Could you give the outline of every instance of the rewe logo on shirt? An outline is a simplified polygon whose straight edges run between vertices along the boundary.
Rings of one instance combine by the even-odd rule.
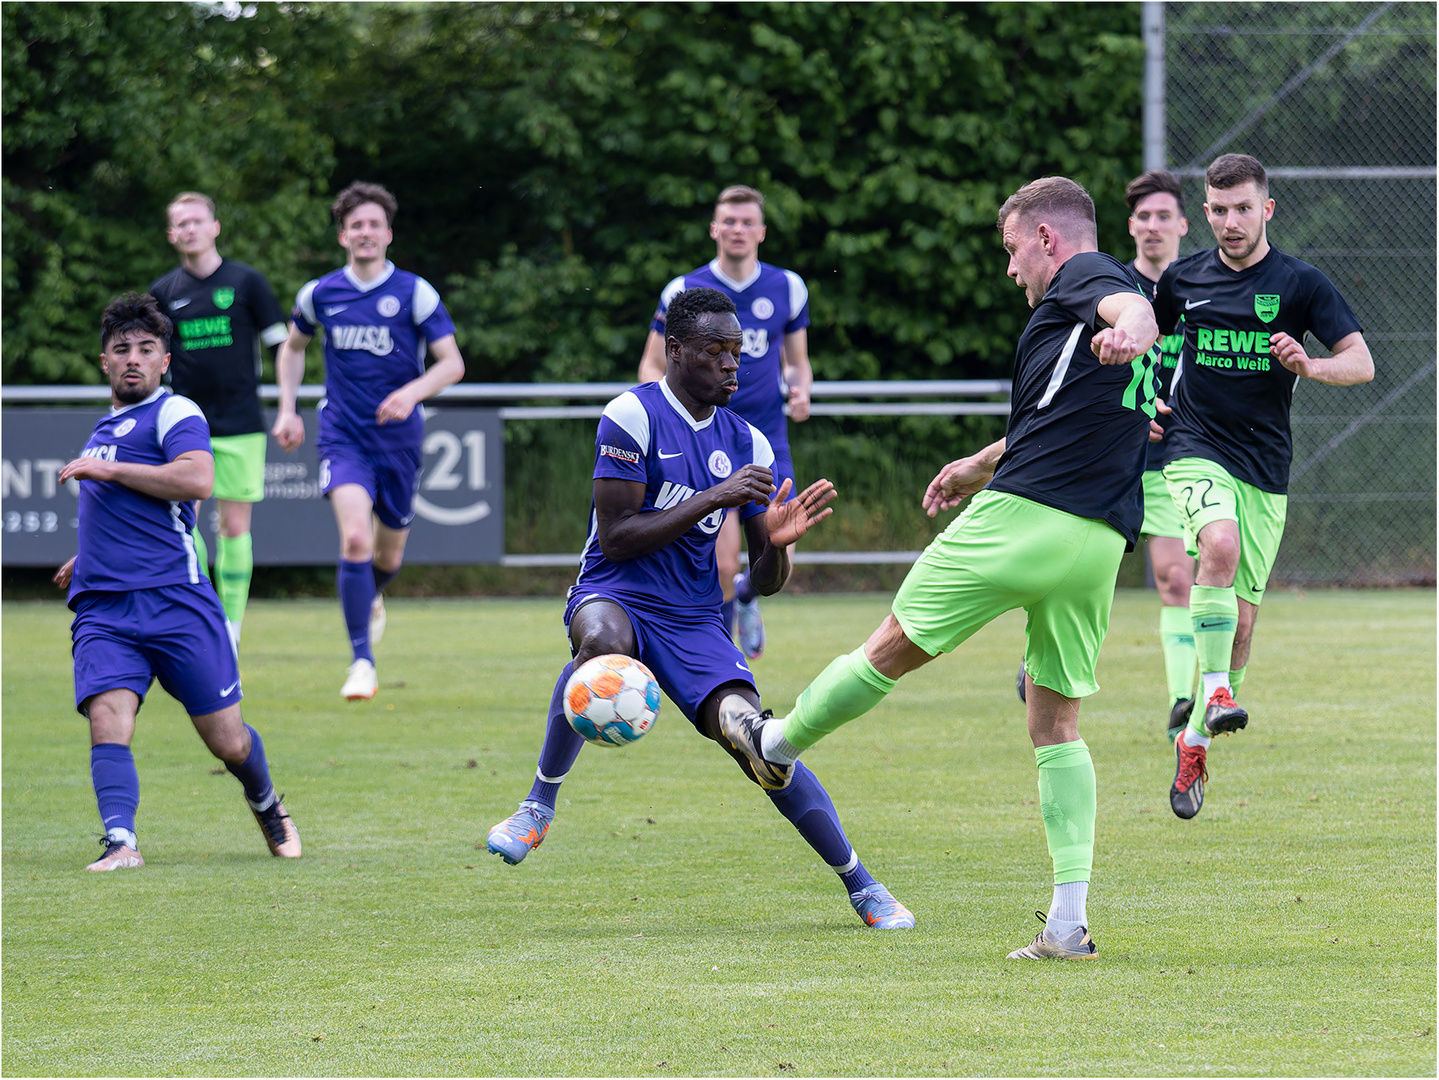
[[[395,349],[388,326],[367,326],[345,325],[328,328],[328,333],[332,344],[337,350],[356,351],[366,351],[378,356],[388,355]]]

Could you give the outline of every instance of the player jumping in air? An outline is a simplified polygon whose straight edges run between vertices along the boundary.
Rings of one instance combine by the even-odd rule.
[[[577,584],[571,588],[565,616],[573,656],[556,681],[535,782],[516,813],[490,829],[487,848],[515,865],[542,842],[554,816],[556,795],[584,743],[563,715],[563,692],[572,672],[594,656],[619,653],[637,657],[701,734],[727,748],[720,726],[723,713],[759,710],[760,701],[751,673],[723,623],[714,547],[723,519],[735,510],[746,528],[754,587],[765,596],[780,590],[790,573],[788,546],[830,514],[833,485],[821,479],[787,502],[789,479],[773,488],[773,452],[766,435],[724,407],[735,392],[744,336],[732,302],[719,291],[696,287],[673,296],[668,309],[665,377],[627,392],[608,404],[598,429],[590,532]],[[850,845],[831,800],[815,775],[800,765],[779,785],[757,775],[743,755],[731,751],[745,773],[765,787],[776,808],[839,876],[856,911],[871,928],[884,929],[913,927],[913,915],[867,872]]]
[[[181,265],[151,284],[150,292],[171,316],[176,333],[171,345],[170,381],[176,393],[194,401],[202,410],[210,429],[215,466],[215,494],[219,510],[219,534],[215,554],[215,586],[238,644],[253,572],[252,505],[263,499],[266,437],[259,396],[262,346],[273,348],[286,338],[285,321],[268,281],[251,266],[220,256],[215,245],[221,230],[212,199],[197,192],[181,192],[167,207],[167,238],[181,257]],[[203,567],[206,558],[200,529],[195,530]]]
[[[272,784],[261,737],[242,720],[237,656],[221,604],[202,572],[192,536],[195,502],[211,495],[215,471],[205,417],[194,403],[160,386],[171,359],[165,347],[173,328],[153,297],[128,294],[112,302],[103,314],[101,365],[112,389],[112,411],[97,424],[81,456],[59,470],[59,481],[79,481],[78,554],[54,575],[75,614],[72,626],[76,708],[90,722],[92,779],[103,826],[105,853],[86,869],[107,871],[144,866],[136,835],[139,782],[131,745],[139,710],[154,678],[183,705],[206,746],[239,781],[273,855],[297,859],[301,854],[300,837]]]
[[[348,253],[347,265],[303,286],[297,296],[288,335],[276,359],[281,402],[273,432],[283,449],[292,450],[303,442],[306,431],[295,407],[307,345],[320,326],[325,330],[326,395],[318,410],[317,450],[320,458],[320,485],[335,515],[342,545],[336,585],[354,657],[340,694],[348,700],[371,700],[379,690],[373,650],[385,627],[383,590],[400,573],[422,463],[423,411],[418,404],[463,377],[465,365],[455,340],[454,326],[436,290],[424,279],[399,269],[386,259],[397,202],[382,185],[356,182],[340,193],[332,207],[340,244]],[[427,349],[435,361],[426,371]]]
[[[753,711],[723,714],[723,733],[744,752],[763,782],[779,786],[801,765],[796,759],[819,740],[878,704],[903,675],[952,650],[1000,614],[1018,607],[1027,611],[1026,696],[1028,728],[1037,761],[1041,812],[1056,882],[1046,925],[1030,944],[1009,957],[1088,959],[1098,954],[1088,932],[1086,901],[1093,860],[1096,790],[1091,754],[1078,732],[1079,699],[1096,691],[1095,666],[1108,623],[1121,556],[1136,542],[1141,522],[1141,476],[1156,407],[1156,327],[1150,305],[1119,261],[1098,252],[1093,202],[1080,184],[1050,176],[1027,184],[1001,205],[997,223],[1010,259],[1008,273],[1024,289],[1033,313],[1017,344],[1010,420],[1006,438],[942,468],[924,494],[923,505],[931,517],[973,495],[969,505],[925,551],[906,577],[889,615],[863,646],[833,661],[802,694],[787,718],[766,718]]]
[[[662,292],[639,368],[640,383],[662,379],[666,369],[666,314],[669,303],[682,290],[703,286],[721,291],[735,303],[744,338],[738,389],[728,407],[764,433],[775,454],[773,473],[775,484],[794,477],[784,410],[787,399],[790,419],[801,423],[809,417],[812,376],[807,347],[808,291],[799,274],[760,262],[756,255],[766,233],[763,195],[754,188],[735,184],[720,191],[709,230],[718,254],[709,264],[671,281]],[[737,626],[739,643],[747,658],[759,659],[767,643],[756,590],[748,574],[740,572],[740,530],[737,516],[729,516],[714,544],[719,565],[725,623],[733,636]]]
[[[1187,549],[1200,560],[1189,603],[1205,707],[1195,709],[1176,745],[1177,767],[1169,798],[1175,815],[1192,819],[1203,805],[1208,746],[1213,736],[1245,728],[1249,715],[1235,702],[1248,662],[1253,628],[1284,529],[1292,445],[1289,408],[1300,376],[1339,387],[1371,381],[1375,366],[1357,320],[1340,293],[1319,270],[1269,245],[1266,224],[1276,208],[1262,164],[1249,155],[1227,154],[1216,159],[1206,171],[1206,215],[1219,246],[1170,264],[1158,284],[1154,305],[1161,333],[1174,333],[1181,325],[1185,343],[1168,405],[1173,409],[1164,440],[1164,477],[1183,522]],[[1309,332],[1333,354],[1326,358],[1309,356],[1302,343]]]

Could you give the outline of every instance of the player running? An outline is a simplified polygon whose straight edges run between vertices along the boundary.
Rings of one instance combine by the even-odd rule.
[[[1163,444],[1164,477],[1183,522],[1187,549],[1200,560],[1189,603],[1205,707],[1194,711],[1176,745],[1177,768],[1169,799],[1176,816],[1193,819],[1203,804],[1210,738],[1245,728],[1249,715],[1234,700],[1246,672],[1254,623],[1284,530],[1291,451],[1290,404],[1300,376],[1340,387],[1371,381],[1375,367],[1359,323],[1343,297],[1319,270],[1269,245],[1266,224],[1276,208],[1262,164],[1249,155],[1225,154],[1207,168],[1205,212],[1219,247],[1176,261],[1162,275],[1154,308],[1161,332],[1172,333],[1182,324],[1184,346],[1169,405],[1174,409]],[[1310,358],[1302,343],[1309,332],[1333,355]]]
[[[160,385],[171,358],[165,348],[174,328],[153,297],[128,294],[113,301],[103,313],[101,366],[112,389],[112,410],[96,426],[81,456],[59,470],[59,481],[78,481],[78,553],[54,575],[75,615],[72,625],[76,708],[90,721],[92,779],[105,835],[103,855],[86,869],[99,872],[144,866],[135,830],[140,784],[131,748],[138,712],[154,679],[182,704],[207,747],[238,778],[273,856],[299,858],[300,836],[273,787],[260,734],[241,720],[239,664],[220,601],[202,574],[192,535],[195,502],[211,495],[215,471],[206,419],[195,404]]]
[[[297,296],[288,335],[276,359],[281,403],[272,433],[287,452],[302,444],[306,430],[295,408],[307,346],[319,326],[325,329],[326,394],[317,411],[321,490],[330,500],[342,543],[336,585],[354,657],[340,694],[348,700],[370,700],[379,690],[373,650],[386,626],[382,591],[400,573],[422,463],[423,409],[417,405],[462,378],[465,365],[455,340],[454,326],[436,290],[421,277],[399,269],[386,259],[397,202],[381,185],[357,182],[342,191],[332,206],[340,246],[348,251],[347,265],[303,286]],[[435,361],[426,372],[427,347]]]
[[[685,289],[704,287],[719,290],[735,302],[744,337],[738,389],[728,407],[764,433],[775,453],[774,482],[794,479],[785,418],[786,394],[790,416],[797,424],[809,418],[812,375],[807,349],[808,291],[799,274],[760,262],[756,256],[766,233],[762,192],[739,184],[719,192],[709,233],[716,242],[717,257],[705,266],[671,281],[662,292],[639,368],[640,383],[660,380],[666,372],[666,311],[674,296]],[[727,628],[733,637],[737,626],[740,645],[749,660],[762,656],[766,642],[757,591],[748,574],[740,572],[740,532],[738,516],[727,517],[715,545],[724,600],[722,610]]]
[[[516,813],[490,829],[487,849],[515,865],[543,841],[554,816],[557,793],[585,742],[564,718],[563,692],[572,672],[594,656],[619,653],[637,657],[701,734],[723,746],[720,717],[726,712],[759,710],[760,701],[751,673],[724,625],[714,546],[724,518],[736,510],[747,533],[754,587],[767,596],[781,589],[791,571],[787,547],[829,514],[834,488],[820,479],[788,502],[788,478],[775,490],[772,480],[773,451],[764,433],[723,407],[735,392],[744,336],[732,302],[719,291],[696,287],[673,296],[668,309],[665,377],[627,392],[609,403],[599,424],[590,532],[580,573],[564,612],[573,657],[557,678],[534,785]],[[814,774],[800,765],[779,785],[757,775],[742,754],[730,751],[746,774],[766,788],[776,808],[839,876],[858,915],[876,930],[913,927],[912,914],[869,874],[850,846],[830,798]]]
[[[1017,345],[1010,421],[1006,438],[942,468],[921,500],[931,517],[973,495],[968,507],[931,543],[906,577],[889,615],[863,646],[833,661],[801,695],[788,717],[770,719],[752,710],[722,713],[723,732],[746,756],[764,783],[779,786],[799,767],[798,757],[826,735],[876,706],[904,674],[953,649],[1000,614],[1020,606],[1027,612],[1026,697],[1028,728],[1037,761],[1041,811],[1056,882],[1046,925],[1028,946],[1008,954],[1011,959],[1092,959],[1098,952],[1088,932],[1086,901],[1093,860],[1096,793],[1092,758],[1078,731],[1079,699],[1096,691],[1095,666],[1108,624],[1120,559],[1136,542],[1141,522],[1140,487],[1157,386],[1154,320],[1150,305],[1119,261],[1098,252],[1093,202],[1081,186],[1063,177],[1047,177],[1023,186],[1001,206],[997,223],[1010,258],[1008,270],[1035,309]]]
[[[181,265],[151,284],[150,291],[172,318],[175,332],[171,350],[170,382],[176,393],[197,403],[210,427],[219,517],[214,583],[238,644],[253,573],[252,505],[263,499],[266,435],[259,397],[262,346],[273,348],[286,338],[285,321],[268,281],[251,266],[219,256],[216,242],[221,230],[212,199],[198,192],[181,192],[167,207],[167,238],[181,257]],[[195,532],[202,568],[206,562],[202,531]]]

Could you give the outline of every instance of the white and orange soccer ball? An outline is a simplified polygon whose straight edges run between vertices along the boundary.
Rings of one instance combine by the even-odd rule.
[[[564,693],[564,707],[566,718],[577,733],[595,746],[621,747],[639,740],[654,725],[660,706],[660,687],[647,667],[634,658],[620,654],[609,654],[592,658],[576,670],[567,682]]]

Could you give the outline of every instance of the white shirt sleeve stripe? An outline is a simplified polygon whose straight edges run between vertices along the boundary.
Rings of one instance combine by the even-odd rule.
[[[673,279],[667,284],[661,294],[659,307],[660,313],[665,313],[676,295],[685,290],[685,280],[684,275]]]
[[[788,282],[789,290],[790,310],[787,322],[797,317],[804,307],[808,299],[807,287],[801,277],[792,270],[784,270]]]
[[[157,443],[163,447],[163,442],[169,431],[179,422],[189,417],[197,417],[204,421],[203,411],[190,399],[170,393],[161,404],[157,415],[156,428]]]
[[[281,322],[272,325],[264,329],[260,335],[262,341],[266,346],[273,347],[278,345],[286,340],[288,336],[288,329],[285,323]]]
[[[440,304],[440,298],[438,292],[426,280],[416,277],[412,305],[413,322],[416,326],[420,325],[430,317],[436,311]]]
[[[643,454],[648,454],[650,446],[650,418],[639,399],[631,390],[608,402],[603,415],[629,434]]]
[[[1076,323],[1057,362],[1044,394],[1036,407],[1041,409],[1047,407],[1053,400],[1065,377],[1080,335],[1086,328],[1085,323]]]
[[[296,306],[310,325],[317,328],[319,324],[315,311],[313,301],[313,293],[318,283],[318,279],[310,281],[300,289],[296,299]]]
[[[772,468],[775,461],[775,455],[771,444],[766,435],[750,424],[749,428],[754,444],[754,458],[753,463],[767,468]]]

